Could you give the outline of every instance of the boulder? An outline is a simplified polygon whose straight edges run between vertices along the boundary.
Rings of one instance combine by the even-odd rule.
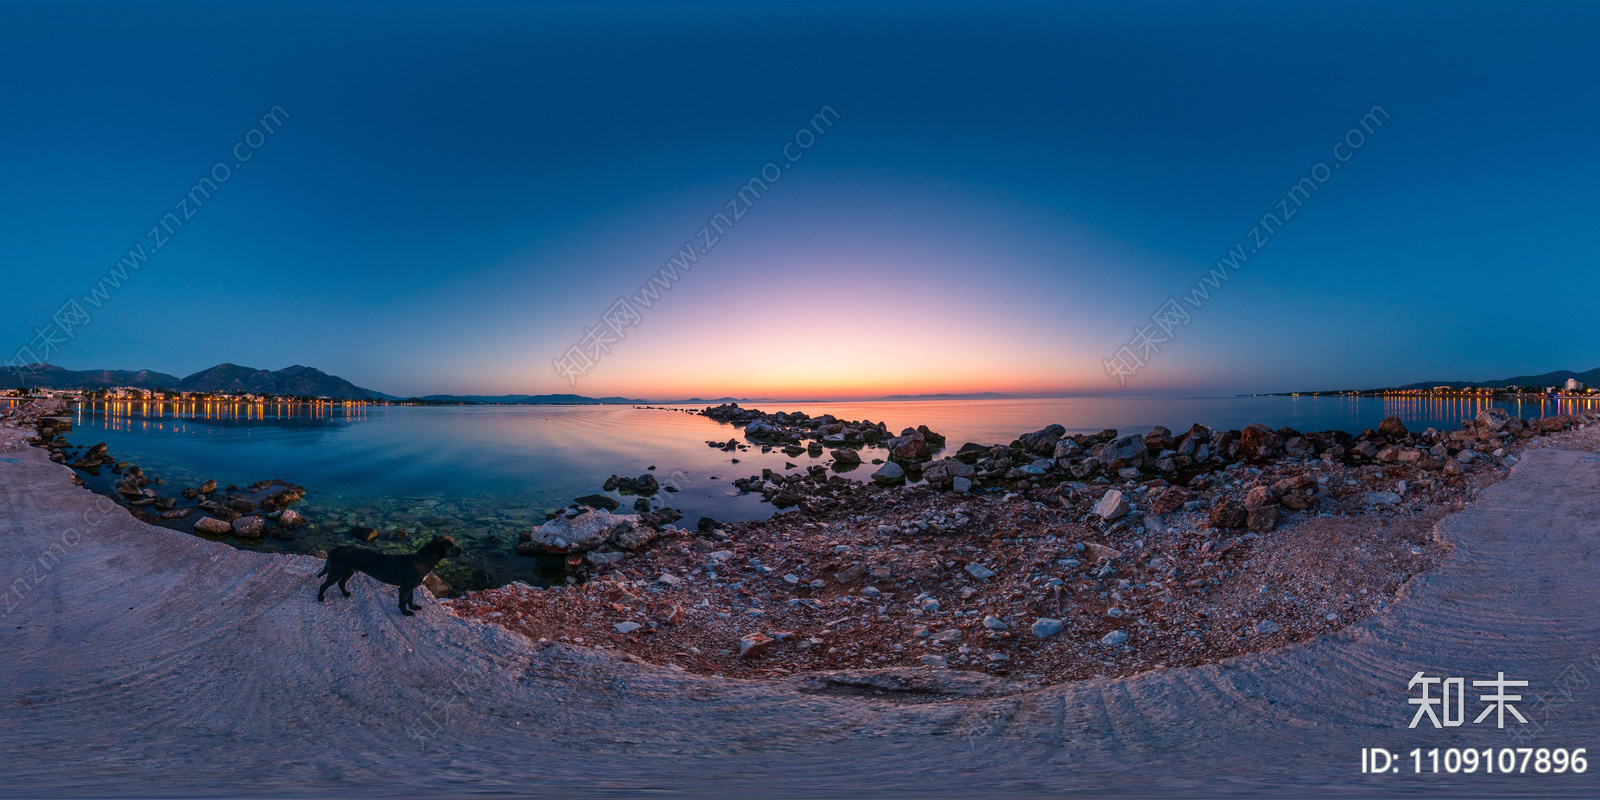
[[[1212,528],[1223,529],[1233,529],[1242,528],[1246,526],[1248,512],[1244,505],[1230,498],[1220,498],[1212,505],[1209,516],[1209,523]]]
[[[1307,509],[1314,503],[1316,496],[1308,490],[1296,490],[1282,496],[1279,501],[1284,508],[1297,511]]]
[[[1107,521],[1115,520],[1127,514],[1130,506],[1120,490],[1110,490],[1102,496],[1093,509],[1093,513]]]
[[[1052,424],[1042,429],[1022,435],[1018,439],[1026,449],[1044,456],[1053,453],[1057,443],[1065,433],[1065,428],[1058,424]]]
[[[310,523],[300,513],[292,509],[285,509],[281,513],[277,521],[278,525],[286,529],[295,529],[307,526]]]
[[[1508,412],[1498,407],[1489,407],[1480,411],[1476,418],[1478,427],[1494,433],[1499,433],[1509,425],[1511,418]]]
[[[925,464],[922,471],[922,478],[928,485],[937,487],[946,485],[952,480],[948,465],[952,463],[960,464],[948,459],[942,459]]]
[[[830,452],[836,465],[845,466],[854,466],[861,464],[861,458],[859,454],[856,450],[848,448],[841,448]]]
[[[659,536],[659,532],[652,528],[641,524],[619,526],[615,529],[609,539],[611,543],[626,550],[633,551],[644,546]]]
[[[1161,426],[1155,426],[1152,431],[1143,437],[1147,449],[1159,451],[1172,450],[1176,447],[1170,430]]]
[[[1276,504],[1279,500],[1269,487],[1263,486],[1256,486],[1248,491],[1244,500],[1244,504],[1247,509],[1252,509]]]
[[[1254,423],[1245,427],[1241,433],[1240,442],[1242,456],[1249,459],[1269,459],[1277,456],[1282,448],[1282,439],[1277,433],[1261,425]]]
[[[1279,509],[1277,505],[1265,505],[1248,509],[1247,514],[1247,527],[1251,532],[1262,533],[1269,532],[1274,529],[1278,519]]]
[[[763,420],[757,420],[748,424],[744,429],[745,435],[750,438],[768,439],[784,435],[782,430],[768,422]]]
[[[194,523],[194,531],[201,534],[220,535],[231,533],[232,529],[231,525],[227,522],[213,517],[202,517]]]
[[[907,438],[892,447],[890,451],[891,458],[905,462],[926,461],[930,456],[930,451],[925,441],[919,437],[914,438]]]
[[[1083,454],[1083,449],[1078,443],[1071,439],[1060,439],[1056,444],[1051,454],[1053,458],[1059,461],[1064,459],[1068,460],[1079,457]]]
[[[592,508],[610,511],[619,507],[620,503],[615,499],[603,494],[593,494],[575,498],[576,503]],[[616,484],[611,480],[607,480],[608,484],[615,488]]]
[[[639,527],[637,515],[568,510],[564,513],[546,522],[532,531],[530,541],[557,551],[570,550],[584,551],[596,548],[620,534],[626,534]]]
[[[232,522],[231,529],[236,536],[243,538],[257,539],[261,538],[266,521],[264,517],[257,515],[241,516]]]
[[[960,461],[968,464],[989,456],[990,448],[985,446],[969,442],[963,445],[955,454],[955,458]]]
[[[1127,435],[1113,440],[1102,445],[1097,445],[1093,450],[1095,456],[1102,462],[1110,462],[1118,460],[1126,460],[1144,454],[1147,450],[1143,437],[1135,435]]]
[[[1403,422],[1398,416],[1390,415],[1381,422],[1378,428],[1378,433],[1390,439],[1401,439],[1407,436],[1409,432]]]
[[[885,462],[871,477],[874,481],[882,485],[893,485],[903,482],[905,478],[904,470],[893,461]]]

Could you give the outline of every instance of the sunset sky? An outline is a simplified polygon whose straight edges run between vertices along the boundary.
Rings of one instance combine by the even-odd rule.
[[[84,297],[220,161],[229,176],[99,308],[47,360],[71,368],[147,368],[184,375],[225,361],[273,369],[305,363],[389,394],[569,392],[654,398],[694,396],[863,397],[895,393],[1207,393],[1367,387],[1436,379],[1481,379],[1597,365],[1600,138],[1600,5],[1545,3],[1521,6],[1190,3],[1025,4],[461,3],[442,8],[274,3],[245,10],[200,4],[9,3],[0,30],[0,175],[0,361],[35,342],[67,300]],[[619,297],[631,296],[771,161],[781,173],[707,252],[572,387],[552,366]],[[1102,365],[1166,300],[1185,294],[1270,211],[1321,162],[1329,171],[1294,213],[1121,389]],[[824,107],[838,119],[787,151]],[[1336,153],[1377,105],[1385,119]],[[282,124],[236,147],[276,107]]]

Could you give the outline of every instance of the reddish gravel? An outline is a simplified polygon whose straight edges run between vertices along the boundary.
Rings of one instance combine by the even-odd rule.
[[[1287,460],[1261,467],[1237,464],[1190,482],[1200,503],[1250,499],[1250,490],[1295,477],[1318,488],[1306,510],[1279,509],[1277,526],[1261,533],[1211,527],[1206,507],[1154,515],[1150,505],[1166,488],[1165,481],[1079,484],[965,496],[922,487],[890,488],[833,480],[809,484],[799,510],[767,521],[727,525],[704,534],[674,529],[586,583],[541,590],[516,584],[447,602],[457,614],[496,622],[533,638],[615,648],[641,659],[705,673],[742,677],[781,676],[801,671],[893,666],[945,666],[1041,682],[1130,674],[1154,667],[1200,664],[1308,638],[1340,628],[1391,602],[1407,578],[1440,562],[1446,551],[1430,534],[1434,521],[1472,500],[1477,489],[1501,479],[1506,468],[1482,460],[1455,476],[1411,462],[1352,466],[1318,460]],[[1109,524],[1088,512],[1112,488],[1129,497],[1133,513]],[[1039,619],[1060,621],[1060,632],[1043,639],[1032,630]],[[1377,492],[1395,492],[1393,505],[1372,502]]]

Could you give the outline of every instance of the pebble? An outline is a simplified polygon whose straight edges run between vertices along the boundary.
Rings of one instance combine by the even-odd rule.
[[[1111,645],[1121,644],[1127,641],[1129,635],[1124,631],[1119,629],[1106,634],[1101,640],[1102,644]]]

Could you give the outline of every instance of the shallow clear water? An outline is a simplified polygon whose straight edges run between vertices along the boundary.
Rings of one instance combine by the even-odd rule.
[[[618,406],[447,406],[439,407],[219,405],[209,406],[123,403],[83,406],[75,412],[74,444],[106,443],[113,457],[140,465],[149,476],[163,478],[167,495],[212,478],[225,486],[278,478],[308,489],[300,509],[314,524],[291,543],[267,541],[249,547],[303,552],[342,543],[349,527],[359,525],[386,532],[376,545],[393,550],[415,549],[418,537],[448,531],[469,551],[445,577],[466,582],[472,569],[482,570],[493,583],[531,579],[531,561],[513,554],[517,533],[543,520],[545,511],[599,490],[607,476],[651,474],[682,491],[658,495],[657,501],[683,511],[688,526],[703,515],[723,520],[762,519],[775,512],[756,495],[736,493],[730,479],[758,474],[763,467],[790,473],[817,461],[805,455],[791,459],[755,448],[728,453],[705,444],[740,437],[738,429],[683,410]],[[793,410],[886,422],[893,431],[923,423],[948,437],[951,450],[965,442],[1007,443],[1022,433],[1057,422],[1072,432],[1143,432],[1158,424],[1180,432],[1196,421],[1215,427],[1240,428],[1250,422],[1309,430],[1342,429],[1356,434],[1395,413],[1411,426],[1453,429],[1491,403],[1525,418],[1592,407],[1588,400],[1563,402],[1323,397],[1225,397],[1221,398],[1072,398],[1017,400],[762,404],[763,410]],[[115,475],[90,477],[90,487],[108,494]],[[864,480],[874,468],[868,463],[850,475]],[[409,532],[405,541],[389,538],[396,528]],[[627,511],[636,498],[614,495]],[[883,451],[863,453],[868,462]],[[193,520],[172,527],[188,530]]]

